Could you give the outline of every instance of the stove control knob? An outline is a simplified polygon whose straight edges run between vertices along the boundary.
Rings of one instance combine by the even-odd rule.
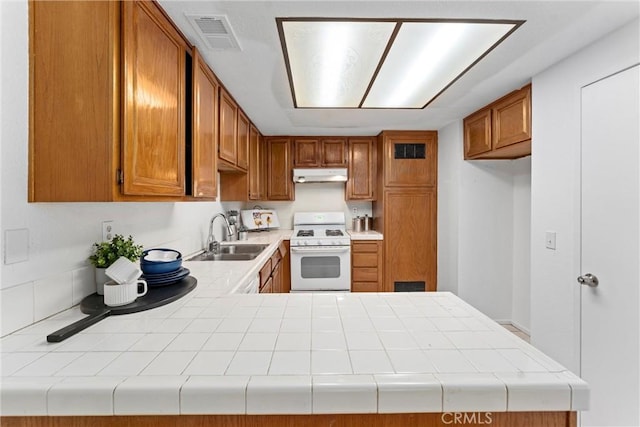
[[[323,244],[321,240],[318,240],[317,243],[318,246],[321,246]]]
[[[303,243],[306,247],[309,243],[308,242],[308,241],[305,240]]]

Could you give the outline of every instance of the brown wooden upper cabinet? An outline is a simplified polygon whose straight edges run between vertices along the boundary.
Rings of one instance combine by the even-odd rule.
[[[293,142],[294,157],[293,162],[294,167],[299,168],[330,167],[347,167],[348,162],[347,151],[347,138],[330,138],[308,137],[296,137]]]
[[[248,200],[263,200],[264,196],[265,161],[264,157],[265,157],[262,138],[259,131],[255,126],[251,125],[249,133],[249,169],[248,173],[249,177],[249,181]]]
[[[243,172],[247,171],[249,163],[249,135],[250,121],[227,91],[221,86],[219,100],[219,158],[218,169],[222,171],[237,172]]]
[[[266,154],[267,200],[281,200],[290,201],[295,199],[292,175],[291,146],[291,139],[287,137],[265,137]]]
[[[155,1],[101,2],[53,2],[31,1],[30,6],[30,89],[29,202],[50,202],[181,199],[185,193],[186,57],[192,49]]]
[[[436,185],[437,175],[437,131],[385,131],[380,134],[378,144],[378,151],[382,153],[383,158],[377,161],[383,166],[384,187],[431,187]]]
[[[193,94],[192,101],[193,105],[192,126],[192,173],[193,197],[200,198],[210,198],[215,199],[217,195],[217,145],[218,131],[217,127],[218,121],[218,93],[219,85],[212,71],[204,61],[198,51],[194,47],[193,58]]]
[[[346,191],[345,196],[346,200],[353,200],[372,201],[376,200],[376,173],[377,169],[376,142],[376,137],[359,137],[348,139],[348,180],[346,184]]]
[[[218,152],[219,158],[222,162],[218,165],[221,170],[228,169],[234,170],[237,162],[237,126],[238,108],[235,102],[222,86],[219,92],[219,145]]]
[[[265,185],[266,176],[265,171],[266,165],[265,152],[265,148],[262,136],[258,130],[253,124],[249,124],[249,156],[248,169],[247,173],[242,173],[225,171],[221,171],[220,176],[220,197],[221,201],[250,201],[265,200],[266,194],[265,190],[266,184]]]
[[[181,196],[185,194],[185,106],[186,52],[188,45],[154,2],[143,1],[123,2],[124,78],[124,109],[123,122],[124,130],[123,151],[124,180],[123,193],[135,195],[158,194]]]
[[[238,108],[237,129],[237,161],[236,163],[238,167],[243,170],[247,170],[249,162],[249,150],[250,128],[250,121],[242,111]]]
[[[513,159],[526,156],[531,154],[531,84],[512,92],[464,119],[464,158],[468,160],[475,159]]]

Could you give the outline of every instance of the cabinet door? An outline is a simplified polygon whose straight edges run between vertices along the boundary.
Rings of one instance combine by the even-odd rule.
[[[218,135],[217,128],[218,83],[210,69],[196,49],[194,49],[193,58],[193,108],[192,152],[193,156],[192,166],[193,192],[193,197],[213,198],[217,197],[217,139]]]
[[[437,178],[437,131],[399,131],[397,132],[382,132],[384,155],[384,187],[400,187],[435,186]]]
[[[220,87],[219,108],[219,149],[218,154],[219,158],[224,160],[235,166],[237,159],[236,143],[237,137],[237,107],[234,101],[224,89]]]
[[[435,190],[419,190],[395,189],[385,191],[384,198],[384,214],[385,218],[384,239],[384,283],[386,292],[394,292],[394,282],[414,282],[423,283],[426,291],[436,291],[437,265],[437,199]]]
[[[271,277],[270,276],[262,288],[261,286],[259,293],[272,293],[273,291],[273,278]]]
[[[281,293],[283,292],[282,279],[282,262],[278,262],[272,272],[272,293]]]
[[[260,290],[264,287],[271,276],[272,267],[271,260],[269,258],[261,268],[259,272],[260,282]]]
[[[492,112],[490,108],[478,111],[464,119],[464,158],[467,159],[483,153],[489,152],[492,148],[492,126],[491,122]]]
[[[320,143],[319,139],[311,139],[306,138],[302,139],[295,139],[293,143],[294,157],[293,162],[295,168],[303,168],[320,167],[320,155],[319,149]]]
[[[238,109],[237,118],[237,158],[236,164],[240,169],[247,170],[249,162],[249,149],[250,127],[250,123],[248,119],[241,110]]]
[[[124,108],[123,123],[124,127],[123,150],[124,193],[134,195],[156,195],[179,196],[185,193],[185,109],[186,52],[188,46],[154,1],[127,1],[122,3],[123,10],[124,80]]]
[[[111,201],[121,190],[115,186],[116,169],[120,167],[119,158],[120,130],[120,95],[115,89],[120,79],[120,4],[113,2],[69,2],[29,1],[30,78],[29,191],[29,202],[70,202]]]
[[[531,85],[524,88],[511,94],[500,100],[493,105],[493,150],[506,146],[531,139]]]
[[[323,139],[321,146],[321,165],[325,167],[347,167],[347,141],[344,139]]]
[[[261,200],[262,196],[263,154],[259,132],[255,126],[251,125],[249,133],[249,172],[248,170],[249,178],[249,200]]]
[[[349,167],[348,180],[346,186],[346,200],[367,200],[372,201],[376,199],[376,150],[374,138],[350,138],[348,147],[349,155]]]
[[[267,200],[294,200],[294,192],[291,171],[290,139],[286,138],[268,138],[267,143]]]
[[[285,293],[289,293],[291,288],[291,281],[290,258],[290,240],[286,240],[281,243],[280,248],[283,254],[281,262],[282,276],[282,281],[281,292]]]

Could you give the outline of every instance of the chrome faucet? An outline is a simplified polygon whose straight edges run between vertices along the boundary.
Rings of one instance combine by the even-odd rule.
[[[218,217],[222,217],[225,223],[227,230],[228,236],[231,236],[232,232],[231,227],[226,217],[223,213],[219,213],[214,215],[210,221],[209,228],[209,233],[207,238],[206,251],[207,253],[211,253],[216,254],[220,251],[220,242],[216,240],[213,231],[213,226],[215,221]]]

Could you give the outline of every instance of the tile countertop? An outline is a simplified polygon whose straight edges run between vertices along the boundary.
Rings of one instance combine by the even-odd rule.
[[[247,243],[271,243],[265,254],[253,261],[185,263],[199,282],[195,291],[166,306],[139,313],[109,317],[60,343],[47,343],[44,336],[84,316],[76,307],[1,339],[0,415],[283,414],[443,412],[464,411],[574,411],[588,409],[588,384],[451,293],[256,294],[246,295],[232,294],[242,281],[250,280],[287,232],[279,231],[251,238]]]
[[[370,230],[366,231],[356,232],[352,230],[348,230],[348,234],[350,235],[352,240],[383,240],[383,235],[379,232],[374,230]]]

